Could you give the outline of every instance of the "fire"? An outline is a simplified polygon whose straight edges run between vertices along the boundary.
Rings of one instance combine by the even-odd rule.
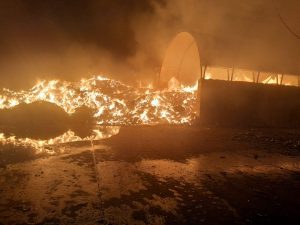
[[[264,80],[261,82],[264,84],[277,84],[277,79],[274,77],[270,76],[268,77]]]
[[[101,129],[97,129],[93,130],[93,134],[90,136],[83,138],[76,136],[74,132],[70,130],[59,136],[55,138],[46,140],[33,139],[29,138],[19,138],[15,136],[7,136],[3,133],[0,133],[0,144],[5,145],[10,145],[28,147],[34,149],[37,153],[41,153],[54,154],[56,153],[55,149],[51,148],[51,146],[57,146],[64,143],[68,143],[82,141],[88,141],[99,140],[111,137],[112,136],[118,134],[120,128],[118,127],[104,127]]]
[[[212,79],[213,75],[211,73],[207,72],[206,71],[204,78],[205,80],[209,80]]]
[[[159,107],[160,102],[158,98],[154,98],[151,102],[151,105],[154,107]]]
[[[184,87],[175,79],[169,82],[171,86],[168,90],[159,91],[149,88],[136,88],[102,76],[96,76],[89,79],[83,79],[79,82],[69,82],[56,80],[46,81],[39,81],[32,89],[25,91],[15,92],[4,88],[0,94],[0,109],[12,108],[19,104],[24,103],[29,104],[38,101],[44,101],[52,103],[62,108],[66,112],[70,114],[74,113],[80,107],[85,106],[94,110],[94,117],[98,125],[126,125],[143,124],[150,125],[162,123],[175,124],[191,123],[196,117],[195,107],[197,92],[197,85],[190,87]]]

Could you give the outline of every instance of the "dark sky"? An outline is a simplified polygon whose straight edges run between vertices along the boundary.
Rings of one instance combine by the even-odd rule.
[[[37,79],[48,78],[57,78],[71,80],[75,80],[95,74],[103,73],[118,79],[132,81],[142,79],[153,79],[161,64],[165,50],[174,35],[181,31],[189,31],[193,33],[198,42],[202,60],[213,65],[233,65],[252,69],[256,68],[293,73],[300,73],[300,41],[284,25],[278,16],[277,7],[284,21],[295,33],[300,35],[300,4],[295,0],[253,0],[249,1],[231,0],[83,0],[0,0],[0,87],[23,88],[31,86]]]

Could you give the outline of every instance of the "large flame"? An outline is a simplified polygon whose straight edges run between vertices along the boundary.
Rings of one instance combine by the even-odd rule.
[[[94,110],[94,117],[97,123],[103,125],[112,125],[157,124],[161,123],[176,124],[191,123],[196,115],[195,108],[197,87],[184,87],[174,88],[162,91],[158,91],[148,88],[135,88],[124,84],[118,81],[99,76],[81,81],[77,83],[68,82],[64,82],[56,80],[38,82],[34,87],[27,91],[15,92],[4,88],[0,94],[0,109],[11,108],[21,103],[32,103],[38,101],[44,101],[56,104],[70,114],[74,113],[79,107],[86,106]]]

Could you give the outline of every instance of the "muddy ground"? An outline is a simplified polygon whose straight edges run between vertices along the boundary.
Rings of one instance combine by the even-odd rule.
[[[282,225],[299,224],[300,196],[300,132],[296,130],[269,130],[265,129],[243,130],[212,128],[180,127],[122,127],[120,133],[108,139],[91,143],[89,142],[73,143],[67,147],[71,150],[59,155],[36,157],[30,150],[28,155],[19,150],[10,151],[6,148],[1,150],[0,181],[0,224],[117,224],[204,224],[213,225],[226,224],[230,225],[239,224],[278,224]]]

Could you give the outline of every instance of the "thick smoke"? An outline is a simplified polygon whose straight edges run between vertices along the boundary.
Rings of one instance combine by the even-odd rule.
[[[32,84],[39,78],[58,78],[75,80],[95,74],[104,73],[128,78],[129,74],[136,72],[134,66],[130,61],[137,53],[142,43],[136,38],[137,32],[133,23],[143,17],[150,18],[155,15],[155,6],[163,5],[162,1],[128,0],[47,0],[40,1],[36,0],[9,0],[0,2],[0,23],[2,34],[0,38],[1,57],[0,62],[1,86],[20,86]]]
[[[225,1],[219,0],[101,0],[5,0],[0,2],[0,87],[26,88],[32,85],[37,79],[52,78],[75,80],[95,74],[103,73],[115,78],[130,82],[141,80],[153,81],[159,70],[166,49],[173,36],[180,31],[189,31],[194,35],[199,45],[202,62],[208,64],[240,67],[290,73],[300,73],[300,67],[298,62],[300,54],[300,41],[291,34],[283,25],[274,6],[275,3],[286,23],[296,32],[300,33],[299,25],[300,19],[298,14],[300,5],[296,0],[257,0],[249,1],[231,0]]]

